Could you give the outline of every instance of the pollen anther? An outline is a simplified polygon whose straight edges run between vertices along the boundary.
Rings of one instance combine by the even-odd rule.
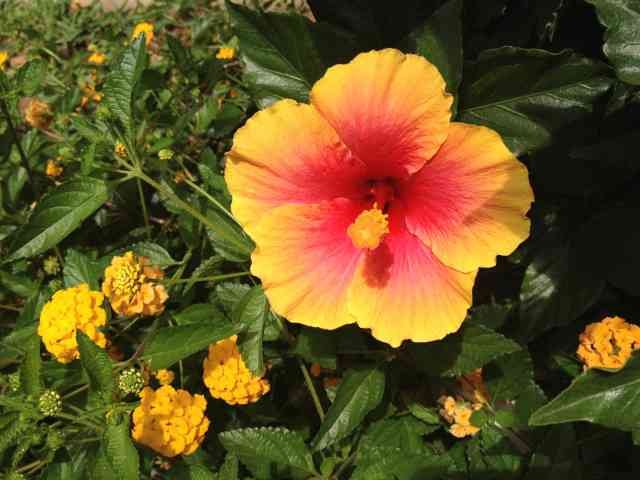
[[[372,250],[377,248],[380,244],[384,236],[389,233],[388,215],[383,213],[375,204],[371,209],[365,210],[359,214],[355,221],[348,227],[347,232],[353,243],[358,248],[366,248]]]

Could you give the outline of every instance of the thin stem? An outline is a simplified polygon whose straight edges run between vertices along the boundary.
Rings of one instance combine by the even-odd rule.
[[[312,398],[315,408],[321,421],[323,421],[325,414],[318,395],[313,384],[313,382],[305,365],[302,360],[298,359],[299,365],[305,380],[306,385]]]
[[[187,178],[184,182],[188,185],[198,193],[204,197],[223,212],[231,219],[237,224],[240,225],[233,215],[217,200],[207,192],[192,181]]]
[[[27,180],[31,187],[33,191],[34,195],[38,196],[33,182],[32,174],[31,170],[29,166],[27,157],[23,149],[19,138],[15,129],[11,115],[9,111],[6,103],[4,99],[0,99],[0,107],[6,119],[9,128],[12,134],[13,139],[24,167],[26,171],[27,176]]]
[[[21,309],[17,307],[9,305],[1,304],[0,305],[0,309],[3,309],[11,311],[20,312]]]
[[[89,388],[89,386],[90,385],[86,384],[62,396],[62,400],[65,400],[74,396],[80,393],[81,393]]]
[[[142,185],[140,178],[136,178],[136,182],[141,203],[147,237],[148,240],[151,240],[151,229],[149,221],[149,216],[143,190]]]
[[[248,271],[224,274],[213,276],[198,277],[194,277],[183,279],[173,279],[168,281],[167,284],[171,285],[183,283],[190,283],[215,281],[219,281],[228,279],[241,277],[250,275],[252,274]]]
[[[17,473],[22,473],[36,467],[39,467],[44,464],[42,460],[37,460],[35,461],[30,463],[19,468],[14,471]]]
[[[66,414],[61,412],[55,415],[56,417],[64,419],[69,421],[75,423],[81,424],[94,430],[100,430],[100,428],[96,425],[86,420],[81,419],[76,417],[72,415]]]

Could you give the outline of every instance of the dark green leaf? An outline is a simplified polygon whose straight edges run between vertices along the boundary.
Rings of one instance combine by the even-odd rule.
[[[435,65],[446,80],[448,93],[456,94],[462,78],[463,62],[461,13],[462,9],[462,0],[449,0],[422,25],[413,31],[409,36],[409,40],[413,47],[412,50],[426,58]]]
[[[97,263],[78,251],[70,248],[66,253],[65,258],[63,272],[64,283],[67,288],[83,283],[87,283],[92,290],[99,290],[99,279],[102,274],[102,271]]]
[[[214,305],[206,303],[200,303],[198,304],[194,304],[177,313],[173,313],[172,316],[178,325],[199,324],[205,324],[208,322],[214,323],[216,319],[221,318],[221,313]]]
[[[604,52],[616,69],[618,77],[625,82],[635,85],[640,85],[640,31],[637,27],[640,23],[640,0],[586,0],[595,7],[600,21],[607,29]]]
[[[104,97],[104,101],[112,113],[122,123],[127,133],[132,134],[133,128],[132,97],[136,84],[141,78],[148,61],[145,42],[145,36],[142,35],[133,41],[130,47],[125,50],[119,59],[117,59],[108,75],[103,89]]]
[[[344,378],[339,387],[335,399],[331,405],[313,441],[314,450],[321,450],[337,442],[352,432],[364,419],[368,413],[376,407],[382,399],[385,387],[385,374],[378,368],[349,369],[345,374]]]
[[[188,75],[192,73],[193,69],[193,60],[190,51],[186,49],[178,39],[168,34],[166,38],[168,46],[175,63],[184,75]]]
[[[408,454],[414,454],[418,455],[424,452],[424,443],[422,436],[436,430],[439,426],[429,426],[412,416],[404,415],[405,416],[384,419],[371,424],[361,438],[358,445],[358,453],[357,464],[368,463],[374,463],[379,452],[378,448],[382,447],[391,448],[397,448]]]
[[[25,95],[31,96],[39,93],[47,72],[47,64],[42,60],[36,59],[29,62],[18,70],[16,82],[20,87]]]
[[[560,425],[550,428],[547,432],[541,444],[534,453],[531,459],[528,472],[523,480],[538,480],[542,478],[546,480],[565,480],[569,478],[580,478],[581,474],[581,462],[578,455],[578,449],[576,443],[576,437],[573,426],[569,425]]]
[[[608,77],[608,69],[606,65],[582,57],[568,51],[552,53],[541,50],[529,50],[509,47],[482,52],[477,62],[467,66],[460,90],[460,121],[488,126],[499,132],[512,151],[518,155],[529,153],[551,144],[562,136],[563,130],[578,122],[583,121],[593,114],[596,105],[612,85],[612,79]]]
[[[448,465],[451,461],[448,455],[436,455],[425,449],[418,454],[405,451],[395,447],[378,447],[372,449],[366,461],[358,462],[358,466],[349,480],[388,480],[392,479],[405,480],[437,480],[447,478]]]
[[[257,376],[262,376],[265,370],[263,360],[263,338],[266,318],[270,310],[268,302],[261,287],[255,286],[237,303],[233,311],[232,316],[234,323],[241,326],[242,330],[239,336],[238,347],[241,353],[246,366]]]
[[[139,480],[139,459],[138,452],[132,442],[129,424],[129,416],[121,418],[120,422],[113,424],[109,421],[103,435],[103,444],[106,457],[119,479],[126,480]]]
[[[416,361],[416,368],[434,376],[457,376],[481,367],[498,357],[516,351],[521,348],[517,343],[483,326],[465,322],[459,331],[450,335],[439,341],[427,343],[412,343],[408,345],[408,350]]]
[[[532,360],[527,350],[520,350],[502,357],[493,362],[483,369],[483,376],[485,385],[489,392],[492,403],[498,402],[502,400],[513,400],[527,388],[531,385],[533,377],[533,365]]]
[[[150,367],[155,370],[169,367],[175,363],[207,347],[214,342],[225,339],[239,332],[241,326],[232,324],[222,317],[205,323],[162,328],[154,335],[150,342],[145,348],[142,358],[150,362]]]
[[[76,336],[80,357],[80,361],[89,379],[90,393],[98,399],[101,404],[106,405],[110,405],[113,401],[115,389],[111,362],[105,350],[93,343],[89,337],[85,335],[82,331],[78,330]]]
[[[266,428],[250,428],[227,431],[219,434],[220,441],[227,450],[237,455],[243,463],[253,464],[262,462],[273,463],[283,466],[287,466],[298,472],[303,472],[310,475],[317,475],[311,454],[299,433],[282,428]]]
[[[16,321],[16,330],[32,325],[38,322],[41,311],[44,305],[48,300],[50,296],[50,293],[48,289],[39,289],[36,293],[27,299]],[[3,340],[7,341],[7,337]]]
[[[220,469],[218,473],[217,480],[238,480],[238,469],[239,471],[238,459],[236,455],[231,453],[228,453],[225,458],[224,462]]]
[[[108,187],[103,181],[87,177],[66,182],[40,200],[26,224],[21,227],[12,235],[6,262],[36,255],[41,253],[56,245],[74,230],[108,199]]]
[[[255,246],[251,239],[244,233],[240,226],[225,214],[213,209],[208,209],[207,213],[207,217],[216,225],[216,229],[211,228],[207,228],[207,234],[210,241],[218,254],[228,260],[238,262],[243,262],[248,260]]]
[[[317,363],[324,368],[335,370],[337,366],[335,333],[329,331],[303,326],[296,337],[296,342],[291,351],[293,354],[298,355],[308,362],[313,363]]]
[[[137,254],[137,255],[149,258],[151,264],[159,267],[164,268],[182,263],[172,258],[166,249],[157,244],[150,242],[142,242],[138,243],[135,243],[128,248]]]
[[[20,379],[22,388],[25,393],[36,397],[40,394],[42,387],[42,380],[41,375],[42,363],[40,353],[40,336],[34,335],[24,342],[21,346],[25,349],[25,354],[20,369]]]
[[[634,356],[623,370],[616,373],[610,373],[597,370],[590,370],[575,379],[570,386],[547,404],[535,412],[530,419],[530,425],[538,426],[580,421],[586,421],[626,431],[637,429],[640,422],[640,356]]]

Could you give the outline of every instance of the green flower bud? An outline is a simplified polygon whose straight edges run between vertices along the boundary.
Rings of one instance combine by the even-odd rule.
[[[62,407],[62,401],[59,393],[54,390],[46,390],[40,397],[38,401],[38,406],[41,413],[46,416],[53,416],[57,414],[61,411]]]
[[[160,160],[167,161],[171,160],[174,156],[174,152],[170,149],[162,149],[158,152],[158,156]]]
[[[126,394],[135,394],[139,393],[144,386],[144,379],[142,373],[138,370],[134,368],[130,368],[121,372],[118,379],[118,386],[120,390]]]
[[[22,474],[17,472],[11,472],[4,476],[3,479],[8,480],[25,480],[26,477]]]
[[[64,445],[64,436],[60,430],[56,429],[51,429],[47,434],[46,442],[46,446],[51,450],[56,450],[60,448]]]
[[[64,288],[64,285],[62,280],[57,278],[55,278],[50,281],[48,285],[49,289],[53,292],[55,292]]]
[[[8,375],[8,379],[9,389],[11,392],[15,392],[19,391],[21,386],[21,382],[19,372],[15,372],[13,373]]]
[[[49,256],[44,260],[43,264],[43,268],[45,272],[49,275],[56,275],[60,270],[60,264],[56,256]]]

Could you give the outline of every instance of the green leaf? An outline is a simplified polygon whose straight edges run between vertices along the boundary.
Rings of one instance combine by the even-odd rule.
[[[175,63],[184,76],[188,76],[193,72],[194,68],[191,52],[183,46],[180,40],[171,35],[166,35],[166,38],[169,49]]]
[[[180,264],[181,262],[176,260],[168,253],[166,249],[155,243],[149,242],[140,242],[132,245],[127,249],[133,251],[136,255],[148,257],[151,264],[158,267],[163,268]]]
[[[253,242],[243,231],[239,225],[226,215],[213,208],[208,208],[206,215],[216,226],[215,230],[207,226],[206,233],[212,245],[218,254],[229,261],[240,262],[248,261],[255,246]]]
[[[259,13],[227,1],[227,7],[234,27],[234,31],[239,40],[241,57],[245,64],[245,78],[251,88],[254,99],[261,109],[282,98],[289,98],[302,102],[307,102],[310,88],[324,73],[327,67],[339,61],[348,61],[355,51],[350,37],[326,25],[313,23],[307,18],[297,14]]]
[[[64,283],[67,288],[75,286],[86,282],[92,290],[99,290],[99,279],[102,273],[98,263],[88,258],[88,257],[74,249],[68,249],[65,256],[63,272]]]
[[[447,473],[451,460],[447,454],[436,455],[424,449],[419,454],[408,452],[396,447],[377,447],[372,449],[366,461],[359,462],[358,466],[349,480],[390,480],[391,478],[401,480],[437,480],[448,478]]]
[[[104,97],[104,102],[115,117],[119,119],[128,134],[132,135],[133,125],[132,99],[135,87],[141,78],[148,61],[144,34],[132,42],[131,46],[125,50],[119,59],[117,59],[108,75],[103,89]]]
[[[260,463],[270,463],[289,467],[297,472],[301,472],[311,475],[317,475],[311,454],[299,433],[283,428],[263,427],[265,428],[250,428],[234,430],[220,433],[218,437],[223,446],[229,451],[237,455],[243,463],[251,464]]]
[[[333,370],[337,369],[337,354],[336,341],[334,332],[320,329],[303,326],[296,337],[296,342],[291,351],[294,355],[298,355],[308,362],[313,363],[318,363],[321,367]]]
[[[408,345],[408,350],[416,362],[416,368],[433,376],[458,376],[481,367],[500,356],[520,350],[520,345],[498,333],[480,325],[464,322],[462,328],[457,332],[449,335],[442,340],[428,343],[412,343]]]
[[[269,304],[265,296],[261,286],[255,286],[237,303],[232,314],[232,318],[235,324],[240,325],[242,329],[239,336],[238,347],[246,365],[256,376],[263,376],[265,369],[263,359],[263,341],[265,321],[270,310]]]
[[[592,369],[575,379],[570,386],[563,391],[556,397],[533,414],[530,419],[530,425],[539,426],[570,422],[583,421],[599,424],[606,427],[615,428],[626,431],[637,429],[640,424],[640,356],[636,355],[630,359],[625,368],[615,374]]]
[[[201,303],[197,304],[193,304],[177,313],[171,313],[177,325],[200,324],[210,322],[212,318],[220,318],[222,314],[214,305],[207,303]]]
[[[66,182],[41,199],[25,225],[21,226],[12,236],[5,262],[37,255],[56,245],[74,230],[108,199],[108,188],[104,182],[90,177],[86,177]]]
[[[337,442],[351,433],[364,419],[369,412],[378,406],[382,399],[385,388],[385,374],[378,368],[349,369],[345,374],[344,378],[339,387],[335,399],[331,405],[313,441],[313,446],[315,451],[321,450]]]
[[[418,455],[424,452],[424,445],[423,436],[439,428],[440,425],[434,426],[429,426],[412,416],[404,415],[404,416],[380,420],[370,425],[358,443],[358,453],[357,464],[374,462],[379,452],[379,447],[393,448],[397,448],[408,454],[414,454]]]
[[[218,473],[217,480],[238,480],[239,468],[238,460],[237,456],[231,453],[227,453],[223,464],[220,468]]]
[[[560,138],[563,130],[590,117],[594,112],[597,103],[603,100],[613,81],[608,76],[608,66],[567,51],[552,53],[541,50],[530,50],[511,47],[505,47],[486,51],[479,56],[478,61],[467,66],[460,90],[460,121],[488,126],[499,132],[511,150],[517,155],[529,153],[551,144]]]
[[[38,322],[41,311],[44,305],[48,300],[50,296],[50,293],[48,289],[39,289],[37,292],[27,299],[16,321],[16,328],[14,332],[21,328],[33,325]],[[3,341],[7,342],[8,338],[6,336]]]
[[[240,326],[232,324],[223,318],[212,319],[205,323],[194,324],[172,327],[167,327],[159,329],[145,348],[142,358],[150,362],[150,369],[155,370],[169,367],[179,361],[195,353],[208,347],[211,343],[228,338],[240,331]]]
[[[95,396],[102,405],[110,405],[113,401],[115,387],[111,362],[106,352],[101,348],[92,342],[93,341],[81,331],[79,329],[76,333],[81,364],[89,379],[90,393]]]
[[[125,480],[139,480],[139,458],[138,451],[132,443],[128,416],[123,416],[120,422],[114,424],[108,422],[102,440],[105,454],[113,470],[120,479]]]
[[[622,81],[635,85],[640,85],[640,31],[637,27],[640,23],[640,0],[586,0],[595,7],[600,21],[607,29],[603,51],[614,66],[618,76]]]
[[[36,59],[29,62],[18,70],[16,81],[16,84],[19,85],[25,95],[30,96],[39,93],[47,72],[47,64],[42,60]]]
[[[483,378],[492,402],[494,403],[504,400],[513,400],[531,384],[533,380],[533,363],[531,357],[526,349],[514,352],[500,358],[493,362],[483,369]]]
[[[422,25],[409,34],[409,41],[412,45],[412,51],[423,56],[436,66],[446,81],[448,93],[456,94],[462,78],[463,62],[462,29],[461,17],[462,9],[462,0],[450,0],[443,5]]]
[[[519,318],[510,327],[515,328],[517,338],[526,343],[551,328],[568,324],[582,314],[598,299],[604,288],[605,280],[604,275],[594,274],[594,265],[590,257],[583,255],[571,244],[552,244],[540,249],[526,269],[520,292]],[[578,242],[583,240],[578,235]]]
[[[546,480],[565,480],[569,478],[581,478],[581,461],[578,455],[578,448],[576,442],[576,436],[572,425],[559,425],[551,428],[547,431],[542,443],[538,446],[531,459],[528,472],[523,480],[538,480],[542,478]]]
[[[34,335],[26,340],[22,345],[25,350],[25,354],[19,371],[20,375],[21,386],[24,392],[28,395],[38,396],[42,389],[42,380],[41,375],[42,363],[40,353],[40,336]]]

